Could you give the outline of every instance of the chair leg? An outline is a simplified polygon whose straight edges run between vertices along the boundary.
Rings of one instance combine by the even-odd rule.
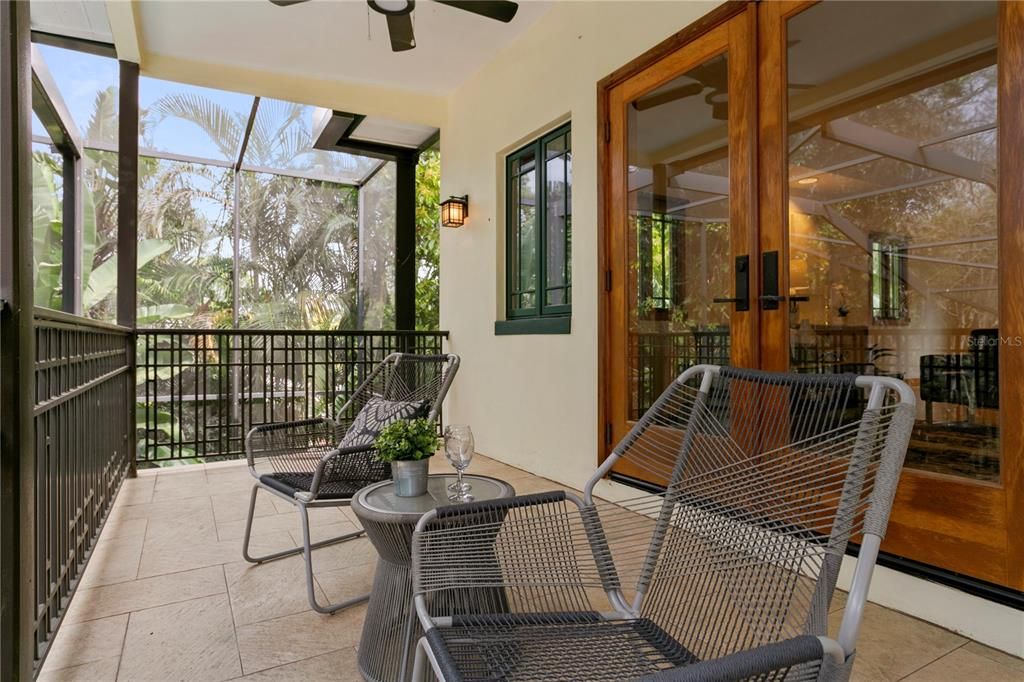
[[[432,669],[435,677],[440,682],[445,682],[445,677],[438,666],[435,658],[426,641],[425,637],[421,637],[416,645],[414,662],[410,679],[410,682],[425,682],[427,671]]]
[[[306,545],[260,556],[251,556],[249,548],[251,533],[254,520],[256,497],[260,487],[254,484],[252,491],[243,542],[242,555],[247,562],[258,564],[306,552]],[[364,534],[365,530],[358,531],[310,544],[308,549],[316,549],[334,544],[358,537]]]
[[[425,651],[426,643],[422,638],[417,643],[415,650],[415,654],[411,678],[411,682],[422,682],[425,678],[425,661],[426,655]]]
[[[299,503],[299,507],[303,537],[303,545],[300,549],[304,555],[308,599],[311,606],[315,611],[325,614],[332,614],[340,610],[365,601],[369,599],[369,593],[336,603],[323,606],[319,604],[316,598],[312,562],[312,550],[323,544],[319,543],[315,545],[310,542],[310,534],[308,512],[306,504]],[[359,531],[340,538],[347,539],[361,535],[364,531]]]

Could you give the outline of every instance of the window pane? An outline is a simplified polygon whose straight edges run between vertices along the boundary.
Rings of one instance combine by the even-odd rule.
[[[242,212],[240,252],[239,326],[245,328],[322,329],[354,329],[357,321],[358,248],[357,191],[351,187],[325,182],[259,173],[242,172],[240,197]]]
[[[517,252],[518,268],[516,272],[517,279],[515,288],[520,294],[519,308],[536,308],[537,266],[537,237],[536,192],[536,170],[533,169],[520,176],[516,181],[518,186],[517,227],[515,234],[515,248]]]
[[[43,45],[37,45],[77,128],[88,144],[100,145],[108,148],[117,144],[117,125],[119,70],[117,60],[81,52]]]
[[[362,254],[359,277],[359,329],[394,329],[395,323],[394,309],[395,299],[395,252],[396,166],[394,162],[388,162],[360,189],[360,249]]]
[[[252,96],[144,77],[139,80],[139,99],[144,125],[140,126],[140,144],[143,149],[155,150],[193,157],[226,161],[236,161],[241,140],[252,106]]]
[[[83,198],[83,311],[87,317],[108,321],[116,320],[117,248],[117,199],[118,161],[116,152],[86,150],[83,167],[83,183],[86,189]]]
[[[206,328],[227,328],[232,324],[233,194],[232,170],[213,166],[140,157],[139,215],[138,325],[148,327]]]
[[[571,275],[570,240],[570,222],[571,208],[569,190],[571,183],[571,153],[567,148],[567,134],[557,138],[546,146],[546,194],[545,198],[546,226],[545,263],[546,295],[545,305],[562,305],[570,303],[568,287]]]
[[[288,170],[297,171],[318,179],[342,183],[358,183],[378,165],[377,159],[338,152],[313,149],[312,126],[314,107],[273,99],[261,99],[256,119],[244,159],[244,168],[257,171]]]
[[[33,262],[35,276],[34,295],[35,305],[61,310],[62,300],[62,277],[63,249],[62,245],[63,195],[63,156],[52,151],[48,145],[33,142],[32,166]]]
[[[821,3],[789,19],[789,193],[791,364],[795,371],[889,375],[905,380],[918,394],[918,415],[905,460],[908,467],[992,482],[1000,482],[999,387],[999,254],[997,208],[997,66],[995,62],[997,2],[876,3],[870,22],[850,3]],[[895,43],[875,40],[878,25],[906,27]]]
[[[729,364],[731,307],[713,300],[733,290],[729,168],[729,55],[722,53],[637,98],[627,107],[628,145],[628,227],[627,262],[628,350],[630,371],[635,378],[630,387],[629,418],[638,419],[673,379],[690,364]]]

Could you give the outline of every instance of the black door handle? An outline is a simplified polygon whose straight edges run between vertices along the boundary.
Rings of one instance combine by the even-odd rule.
[[[749,311],[750,305],[749,280],[749,256],[745,255],[735,257],[734,275],[735,277],[735,297],[727,298],[714,298],[712,302],[721,303],[734,303],[736,311]]]
[[[785,296],[780,295],[779,288],[779,256],[778,251],[767,251],[762,254],[762,294],[759,298],[763,310],[775,310],[779,308],[779,303],[785,300]]]

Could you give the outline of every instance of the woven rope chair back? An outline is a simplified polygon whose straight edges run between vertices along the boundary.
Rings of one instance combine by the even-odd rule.
[[[605,522],[620,583],[634,586],[633,607],[684,645],[699,659],[713,658],[799,634],[825,634],[829,605],[847,542],[859,531],[883,534],[913,420],[913,406],[901,402],[893,390],[850,375],[796,375],[710,367],[687,382],[674,381],[614,451],[633,472],[664,487],[665,493],[617,506],[616,521]]]
[[[357,388],[346,403],[338,409],[336,420],[339,440],[359,412],[372,397],[390,401],[423,402],[429,405],[428,419],[434,420],[440,412],[443,397],[454,371],[455,364],[453,358],[447,355],[418,355],[394,353],[373,368],[370,373]]]

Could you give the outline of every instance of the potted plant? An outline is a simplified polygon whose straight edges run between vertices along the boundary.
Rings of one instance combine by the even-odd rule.
[[[433,421],[425,419],[399,420],[389,424],[381,430],[374,443],[376,456],[379,460],[391,464],[396,496],[413,497],[427,493],[429,459],[435,452],[438,446],[437,426]]]

